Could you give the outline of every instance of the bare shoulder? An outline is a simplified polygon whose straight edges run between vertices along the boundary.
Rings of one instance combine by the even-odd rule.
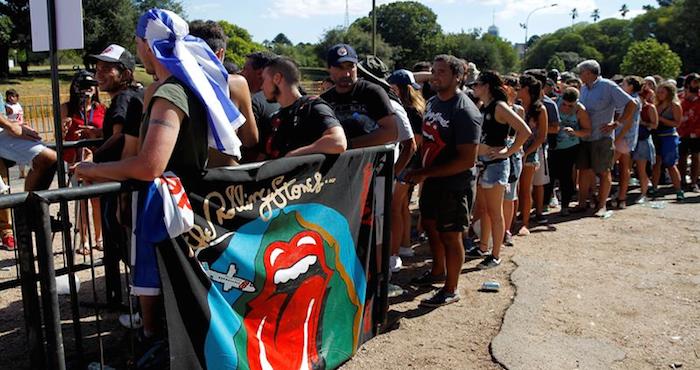
[[[243,76],[237,75],[229,75],[228,82],[230,97],[235,104],[240,109],[242,104],[246,104],[244,103],[251,100],[249,89],[247,81]]]

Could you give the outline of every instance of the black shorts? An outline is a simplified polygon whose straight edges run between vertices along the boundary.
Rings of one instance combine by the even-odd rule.
[[[700,153],[700,138],[682,137],[680,139],[679,152],[682,157],[687,155]]]
[[[469,202],[470,194],[466,189],[463,191],[454,191],[443,189],[438,186],[430,185],[425,185],[422,191],[419,204],[421,215],[424,220],[436,220],[437,232],[461,232],[466,231],[469,226],[470,213],[469,208]]]

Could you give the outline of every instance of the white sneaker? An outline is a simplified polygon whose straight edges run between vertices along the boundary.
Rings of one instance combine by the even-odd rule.
[[[0,181],[0,194],[4,194],[9,193],[10,187],[4,183],[5,182]]]
[[[402,267],[402,261],[400,257],[399,256],[392,255],[390,258],[389,265],[391,273],[395,273],[400,271]]]
[[[137,312],[132,315],[128,314],[123,314],[119,316],[119,321],[122,326],[129,329],[137,329],[143,326],[142,320],[140,314]]]
[[[399,256],[404,257],[413,257],[415,254],[413,249],[409,247],[400,247],[399,252]]]
[[[641,196],[641,197],[637,199],[635,203],[638,204],[642,204],[646,203],[647,199],[645,196]]]

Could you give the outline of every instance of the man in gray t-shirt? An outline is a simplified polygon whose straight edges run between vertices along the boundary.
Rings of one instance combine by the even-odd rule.
[[[600,188],[596,216],[603,217],[607,213],[606,204],[611,186],[611,170],[613,166],[614,150],[614,140],[623,140],[625,135],[632,125],[632,119],[637,105],[632,98],[613,82],[600,76],[600,64],[594,60],[587,60],[578,65],[580,77],[584,84],[581,89],[580,101],[585,107],[591,119],[592,131],[590,138],[584,138],[581,144],[577,166],[581,170],[580,177],[579,210],[583,209],[591,191],[595,175],[600,176]],[[616,109],[624,111],[618,120],[614,120],[614,114]],[[615,138],[615,130],[618,125],[622,127],[619,137]]]

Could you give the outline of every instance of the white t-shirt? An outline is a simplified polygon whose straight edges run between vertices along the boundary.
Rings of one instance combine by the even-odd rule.
[[[23,121],[23,109],[20,103],[17,103],[13,104],[6,104],[6,109],[10,109],[11,113],[7,115],[8,120],[13,121],[17,121],[21,123],[22,125]]]
[[[398,133],[397,138],[397,142],[401,142],[415,137],[414,136],[413,131],[407,113],[403,107],[400,103],[394,100],[390,99],[391,105],[395,112],[395,116],[397,121],[397,127]]]

